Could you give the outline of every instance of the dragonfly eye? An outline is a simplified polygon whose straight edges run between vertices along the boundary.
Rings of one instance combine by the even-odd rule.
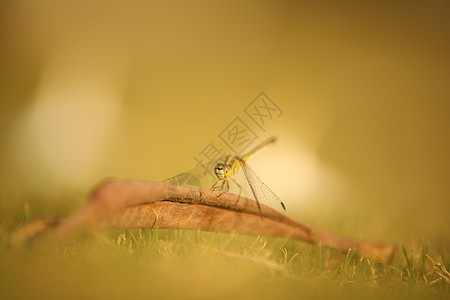
[[[214,169],[215,173],[218,178],[219,179],[223,179],[225,176],[225,165],[221,163],[220,163],[216,165]]]

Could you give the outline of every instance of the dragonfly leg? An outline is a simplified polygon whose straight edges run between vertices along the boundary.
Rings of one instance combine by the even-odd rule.
[[[211,188],[211,190],[215,190],[222,189],[224,185],[225,184],[223,179],[218,179],[220,180],[217,180]]]
[[[222,190],[222,191],[218,197],[219,198],[224,194],[228,192],[229,190],[229,182],[228,180],[224,180],[224,182],[221,187],[222,189],[225,184],[226,186],[226,188]]]
[[[239,202],[242,190],[242,188],[240,184],[235,180],[231,177],[229,178],[232,179],[234,183],[238,186],[239,190],[238,198],[237,199],[234,206],[236,207],[238,206],[238,202]]]
[[[215,191],[215,190],[219,190],[219,196],[216,198],[218,198],[224,194],[225,193],[229,191],[229,183],[227,179],[220,179],[210,188]],[[225,189],[223,188],[226,187]],[[220,183],[222,184],[219,184]]]

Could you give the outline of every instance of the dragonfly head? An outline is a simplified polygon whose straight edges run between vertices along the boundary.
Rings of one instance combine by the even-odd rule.
[[[219,163],[215,166],[214,171],[216,176],[219,180],[227,178],[231,175],[229,174],[231,170],[230,166],[222,163]]]

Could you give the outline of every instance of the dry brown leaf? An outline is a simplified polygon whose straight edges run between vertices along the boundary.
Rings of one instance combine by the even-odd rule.
[[[294,220],[281,214],[267,206],[261,205],[262,217],[255,201],[231,193],[222,194],[215,191],[203,189],[195,189],[169,185],[164,182],[150,182],[115,179],[109,179],[100,184],[91,194],[85,206],[77,213],[64,220],[56,222],[43,221],[38,219],[25,224],[15,232],[12,238],[12,244],[20,244],[41,233],[50,238],[61,241],[69,239],[81,231],[112,228],[153,228],[157,225],[160,229],[196,229],[208,231],[233,232],[251,235],[259,235],[275,237],[290,237],[296,240],[314,244],[319,244],[347,252],[350,248],[363,257],[373,258],[384,262],[390,260],[395,253],[396,247],[392,245],[379,245],[340,236],[312,226]],[[38,228],[33,230],[34,223]]]

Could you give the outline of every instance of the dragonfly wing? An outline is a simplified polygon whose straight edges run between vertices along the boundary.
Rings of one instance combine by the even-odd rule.
[[[200,179],[192,173],[188,172],[184,172],[184,173],[177,174],[176,176],[169,178],[165,180],[163,180],[171,185],[192,187],[201,188],[202,186]]]
[[[219,162],[221,162],[226,158],[222,157],[222,158],[208,162],[209,163],[200,164],[196,167],[190,170],[176,175],[172,177],[165,180],[164,181],[172,185],[183,186],[194,188],[211,188],[218,180],[214,173],[214,166]]]
[[[257,201],[272,208],[285,215],[286,213],[286,208],[284,203],[256,174],[245,162],[239,161],[241,165],[244,172],[246,178],[254,196]]]

